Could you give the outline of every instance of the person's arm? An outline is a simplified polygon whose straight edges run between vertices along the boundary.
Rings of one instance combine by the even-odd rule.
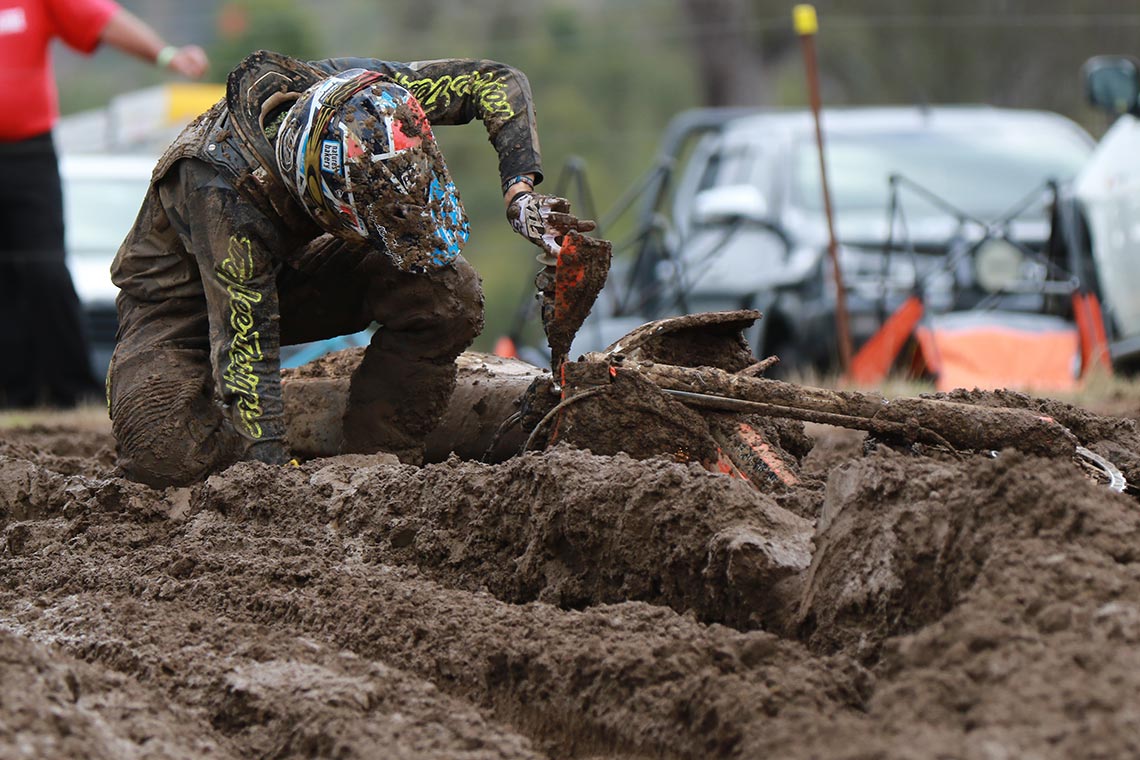
[[[543,178],[534,103],[529,82],[522,72],[508,65],[488,60],[458,59],[398,63],[362,58],[336,58],[314,63],[317,67],[330,73],[356,68],[379,71],[410,91],[419,102],[432,126],[465,124],[475,119],[482,121],[499,158],[499,169],[508,221],[517,232],[544,251],[538,259],[546,265],[557,258],[563,236],[570,231],[586,232],[596,228],[591,220],[579,220],[570,213],[570,204],[565,199],[534,193],[534,188]]]
[[[364,68],[382,72],[412,93],[421,104],[430,123],[434,125],[462,125],[476,119],[481,121],[499,158],[499,169],[503,192],[519,191],[510,180],[524,174],[537,184],[542,181],[542,167],[534,104],[529,82],[522,72],[509,65],[489,60],[459,59],[398,63],[366,58],[337,58],[316,62],[317,67],[331,73],[352,68]]]
[[[120,8],[108,21],[101,36],[101,41],[138,58],[170,69],[184,76],[195,79],[200,78],[208,68],[208,59],[203,49],[195,45],[176,47],[168,44],[156,30],[124,8]]]

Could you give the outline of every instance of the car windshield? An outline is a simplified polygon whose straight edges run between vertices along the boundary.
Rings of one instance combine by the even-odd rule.
[[[887,210],[889,201],[889,176],[897,173],[959,210],[988,222],[994,220],[1051,180],[1064,181],[1073,177],[1089,157],[1092,148],[1071,131],[1039,128],[1019,130],[978,128],[969,130],[883,133],[863,135],[836,135],[827,138],[827,171],[833,207],[838,216]],[[805,139],[797,146],[793,171],[793,198],[796,205],[816,212],[823,209],[817,148],[814,139]],[[899,194],[907,218],[947,214],[909,189]]]
[[[116,251],[132,227],[148,187],[148,176],[136,178],[69,178],[64,185],[65,231],[68,250],[74,253]]]

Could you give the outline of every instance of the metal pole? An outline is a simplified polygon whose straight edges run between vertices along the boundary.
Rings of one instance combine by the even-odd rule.
[[[811,109],[813,113],[820,168],[822,192],[828,231],[828,252],[831,263],[836,291],[836,324],[838,349],[842,373],[847,374],[850,370],[853,352],[849,328],[845,286],[838,257],[838,250],[826,166],[821,119],[821,100],[814,39],[818,29],[818,22],[814,6],[801,3],[793,8],[793,17],[795,30],[801,41],[805,64]]]

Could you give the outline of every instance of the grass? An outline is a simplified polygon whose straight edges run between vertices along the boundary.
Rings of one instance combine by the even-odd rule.
[[[8,410],[0,411],[0,431],[33,427],[65,427],[88,432],[110,432],[111,425],[105,405],[99,404],[82,405],[74,409],[61,410],[44,408],[22,410]]]

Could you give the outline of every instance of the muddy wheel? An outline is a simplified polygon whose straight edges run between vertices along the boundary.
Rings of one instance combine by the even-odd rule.
[[[1140,489],[1128,483],[1122,471],[1113,462],[1083,446],[1077,446],[1072,457],[1073,461],[1090,481],[1103,485],[1116,492],[1126,492],[1140,496]],[[908,451],[919,456],[931,454],[936,451],[961,456],[970,454],[942,447],[928,447],[924,445],[896,441],[869,435],[864,441],[863,449],[865,454],[869,453],[882,444],[902,451]],[[999,452],[991,450],[976,453],[991,458],[998,458]]]
[[[1112,490],[1118,492],[1125,492],[1129,487],[1123,473],[1109,460],[1080,445],[1076,450],[1074,460],[1082,469],[1090,480],[1106,485]],[[1135,492],[1134,486],[1131,491]]]

